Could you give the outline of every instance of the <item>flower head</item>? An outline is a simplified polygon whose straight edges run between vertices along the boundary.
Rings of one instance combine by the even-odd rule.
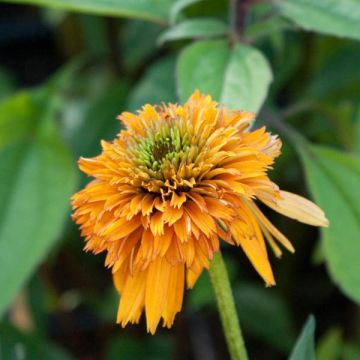
[[[277,137],[270,134],[263,128],[251,132],[250,125],[254,117],[253,113],[231,110],[221,107],[208,96],[200,95],[197,90],[182,107],[174,104],[155,106],[146,105],[136,114],[124,112],[118,117],[126,127],[112,143],[102,142],[102,153],[95,158],[79,160],[80,169],[94,179],[82,190],[73,196],[74,219],[79,226],[86,241],[85,249],[95,253],[106,252],[106,266],[111,267],[115,286],[121,297],[116,321],[124,327],[128,322],[137,323],[144,308],[148,331],[154,333],[161,319],[164,326],[171,327],[177,312],[181,310],[185,283],[191,289],[204,268],[209,268],[214,252],[219,251],[219,239],[233,245],[240,246],[267,285],[275,284],[267,252],[267,243],[277,256],[281,255],[280,244],[290,251],[295,251],[288,239],[266,218],[257,205],[257,200],[282,214],[305,223],[317,226],[327,226],[327,221],[322,211],[313,203],[299,196],[281,190],[266,175],[280,152],[281,142]]]

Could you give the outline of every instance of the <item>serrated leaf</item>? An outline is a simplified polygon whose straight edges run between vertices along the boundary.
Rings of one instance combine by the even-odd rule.
[[[170,28],[161,35],[158,40],[159,45],[164,43],[164,42],[183,39],[200,38],[209,38],[224,35],[228,32],[228,27],[224,22],[214,19],[197,18],[199,19],[192,19],[186,20]]]
[[[75,0],[5,0],[0,0],[0,2],[15,3],[30,5],[35,5],[53,8],[63,10],[79,12],[99,15],[138,18],[144,19],[152,21],[165,23],[167,20],[172,2],[171,0],[130,0],[132,1],[124,0]]]
[[[300,151],[308,183],[316,201],[324,211],[330,222],[329,228],[322,229],[324,253],[331,276],[346,295],[360,303],[360,285],[358,278],[360,271],[360,264],[359,260],[360,246],[359,238],[360,230],[360,162],[358,157],[328,148],[316,146],[304,145]]]
[[[51,102],[45,94],[35,94],[22,93],[0,105],[0,128],[11,119],[14,123],[12,127],[7,126],[2,134],[4,138],[11,135],[11,141],[4,143],[0,146],[0,195],[2,200],[0,204],[0,261],[1,265],[0,280],[0,316],[2,315],[12,298],[58,238],[65,220],[69,204],[69,197],[74,189],[76,181],[76,172],[69,152],[60,139],[54,120],[54,113],[49,107]],[[21,113],[21,117],[12,117],[12,113]],[[19,134],[15,134],[18,123]],[[23,110],[19,112],[21,106]],[[28,127],[29,122],[32,126]]]
[[[289,358],[289,360],[315,360],[314,331],[315,333],[315,318],[311,315],[306,322],[297,341]]]
[[[356,39],[360,39],[360,2],[357,0],[344,0],[340,1],[336,0],[277,0],[277,6],[282,14],[293,21],[300,26],[306,29],[326,34]]]
[[[230,108],[257,112],[260,108],[266,96],[272,77],[270,68],[266,60],[261,53],[257,49],[240,44],[237,44],[232,51],[229,49],[226,41],[217,40],[219,41],[204,41],[195,43],[186,48],[179,57],[177,73],[178,89],[181,101],[185,101],[193,92],[196,89],[212,96],[215,100],[219,101]]]

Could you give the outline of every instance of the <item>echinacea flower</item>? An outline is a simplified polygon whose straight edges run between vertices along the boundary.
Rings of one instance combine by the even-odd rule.
[[[204,268],[209,268],[214,252],[219,251],[219,239],[242,248],[252,264],[268,286],[276,284],[268,258],[267,243],[277,256],[281,255],[280,244],[290,251],[294,251],[292,244],[265,216],[257,205],[258,200],[281,214],[305,223],[317,226],[327,226],[328,222],[321,209],[307,199],[279,189],[266,174],[280,153],[281,141],[263,128],[252,131],[249,126],[254,117],[253,113],[231,110],[221,107],[208,96],[201,95],[197,90],[183,106],[171,104],[158,106],[145,105],[137,114],[125,112],[118,117],[126,127],[111,144],[102,140],[102,154],[93,158],[80,158],[79,163],[80,169],[86,174],[95,178],[86,187],[73,196],[72,203],[74,210],[73,219],[80,225],[81,233],[86,241],[85,249],[95,253],[106,252],[105,265],[112,268],[114,284],[120,295],[117,322],[124,326],[128,323],[138,323],[144,308],[148,331],[154,333],[161,319],[165,327],[172,327],[175,315],[181,310],[185,281],[188,288],[192,288]]]

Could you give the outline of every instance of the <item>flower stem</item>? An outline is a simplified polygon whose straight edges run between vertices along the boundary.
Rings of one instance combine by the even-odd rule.
[[[229,351],[232,360],[247,360],[248,356],[246,350],[244,341],[240,327],[239,320],[237,314],[227,271],[224,262],[220,253],[216,253],[212,261],[210,271],[209,271],[212,284],[216,298],[222,324]]]

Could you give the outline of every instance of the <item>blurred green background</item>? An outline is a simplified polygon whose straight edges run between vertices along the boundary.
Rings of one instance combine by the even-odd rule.
[[[245,338],[251,359],[283,359],[360,360],[360,154],[360,2],[356,0],[281,0],[277,1],[235,0],[120,0],[116,1],[94,0],[10,0],[0,3],[0,359],[87,359],[181,359],[206,360],[227,359],[228,355],[207,273],[203,273],[193,291],[186,292],[185,305],[171,330],[159,329],[155,336],[146,335],[144,322],[122,329],[115,324],[118,299],[111,281],[111,272],[103,267],[104,257],[82,252],[83,242],[70,218],[70,195],[89,181],[77,170],[76,161],[80,156],[94,156],[100,152],[100,139],[112,140],[122,127],[115,117],[123,111],[134,111],[146,103],[184,102],[196,87],[231,107],[258,112],[255,127],[265,125],[283,138],[283,153],[269,176],[283,188],[314,199],[326,212],[332,226],[323,231],[291,221],[268,211],[267,215],[290,238],[296,249],[294,256],[285,252],[281,261],[270,255],[278,286],[267,289],[239,248],[224,247],[224,253]]]

